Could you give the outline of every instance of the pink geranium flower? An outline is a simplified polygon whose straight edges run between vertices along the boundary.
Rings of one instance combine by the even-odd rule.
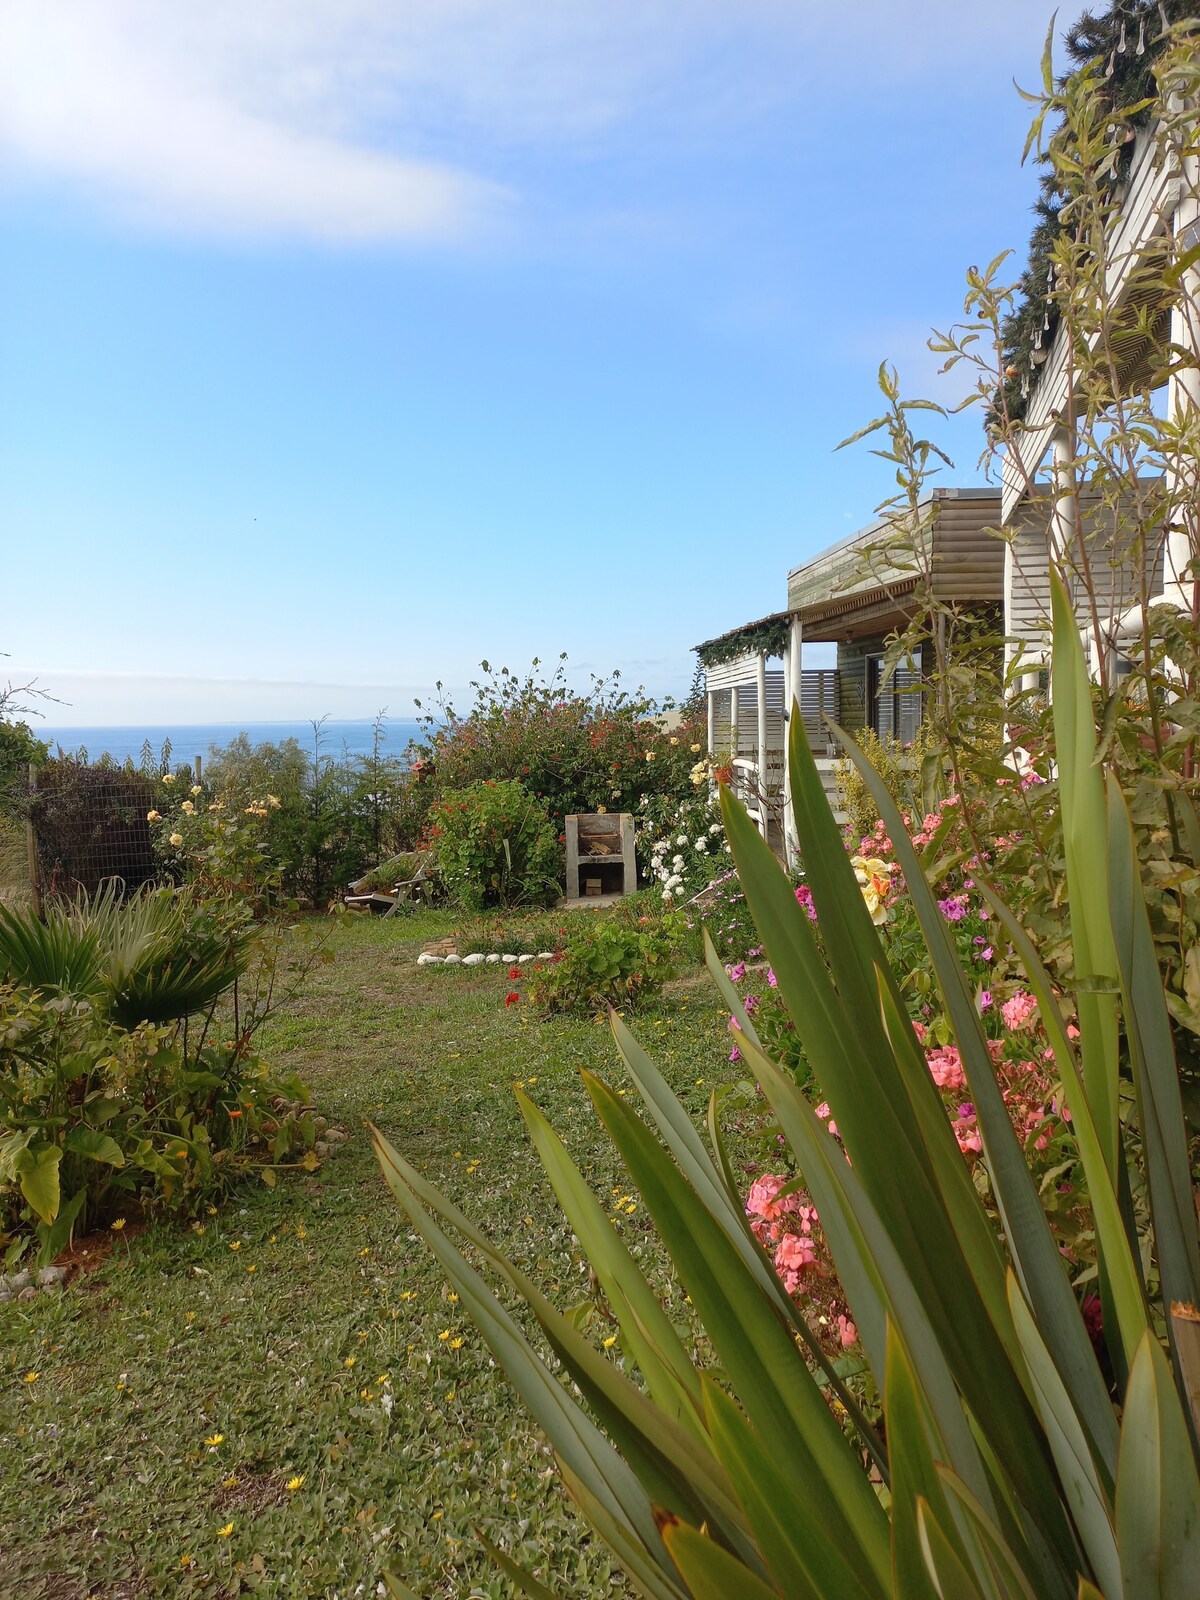
[[[1011,1030],[1018,1030],[1026,1025],[1037,1007],[1037,1001],[1033,995],[1023,991],[1019,991],[1001,1005],[1000,1010],[1005,1026]]]

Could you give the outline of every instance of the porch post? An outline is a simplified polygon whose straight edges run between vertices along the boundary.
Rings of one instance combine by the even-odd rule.
[[[714,756],[715,732],[715,691],[706,682],[707,726],[707,738],[708,752],[710,756]]]
[[[756,660],[757,698],[757,777],[759,792],[760,831],[764,839],[768,838],[769,830],[766,796],[768,756],[767,743],[767,701],[766,678],[766,654],[760,650]]]
[[[795,829],[792,805],[789,751],[792,719],[802,717],[803,672],[802,663],[803,633],[800,618],[794,614],[790,619],[786,654],[784,743],[783,762],[784,845],[786,862],[790,870],[798,860],[798,841]]]
[[[731,760],[736,759],[740,753],[739,716],[739,687],[735,684],[731,688],[730,721]]]

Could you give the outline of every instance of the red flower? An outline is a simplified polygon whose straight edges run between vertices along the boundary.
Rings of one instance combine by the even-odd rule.
[[[521,970],[519,966],[512,966],[508,972],[508,976],[512,979],[518,979],[521,975]]]
[[[519,1003],[520,997],[519,993],[515,992],[510,992],[505,999],[505,1003],[506,1007]]]

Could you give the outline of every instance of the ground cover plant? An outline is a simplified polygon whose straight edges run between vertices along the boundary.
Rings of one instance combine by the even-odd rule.
[[[373,1593],[385,1564],[417,1574],[431,1595],[499,1597],[510,1592],[474,1540],[480,1526],[548,1580],[587,1600],[627,1593],[623,1578],[565,1501],[540,1435],[529,1426],[441,1270],[377,1196],[378,1175],[363,1122],[383,1122],[420,1153],[426,1171],[465,1205],[486,1211],[499,1241],[603,1339],[611,1326],[568,1227],[544,1231],[550,1194],[522,1141],[513,1083],[551,1097],[572,1130],[573,1148],[604,1188],[625,1238],[648,1264],[654,1252],[643,1208],[588,1119],[579,1068],[601,1069],[610,1057],[609,1035],[588,1016],[540,1020],[502,1001],[511,983],[497,967],[417,968],[421,944],[458,926],[451,912],[419,910],[406,922],[336,918],[332,961],[311,970],[303,995],[262,1029],[260,1048],[278,1071],[299,1074],[324,1117],[349,1133],[315,1173],[283,1176],[273,1190],[254,1179],[193,1227],[160,1220],[106,1232],[112,1250],[64,1291],[0,1302],[0,1591],[40,1600],[251,1593],[291,1600]],[[725,1065],[715,1001],[687,976],[643,1017],[686,1104],[697,1113]],[[683,1319],[683,1297],[665,1270],[656,1280]]]

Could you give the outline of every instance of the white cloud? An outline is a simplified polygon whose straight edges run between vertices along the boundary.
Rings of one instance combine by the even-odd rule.
[[[872,87],[931,81],[947,93],[971,66],[1034,75],[1045,19],[1042,0],[1009,0],[1005,6],[926,0],[917,13],[890,0],[855,0],[836,10],[781,0],[472,0],[29,0],[6,0],[0,15],[0,144],[10,172],[28,182],[64,181],[111,213],[142,226],[236,233],[279,233],[350,242],[452,238],[490,223],[514,198],[501,174],[521,149],[555,160],[573,151],[590,154],[619,128],[650,150],[660,142],[698,135],[718,143],[730,122],[781,102],[795,105],[798,126],[832,107],[853,119],[856,97]]]
[[[155,17],[185,14],[129,3],[71,5],[9,10],[0,39],[0,141],[25,172],[58,174],[140,225],[248,234],[279,232],[352,242],[386,238],[437,239],[458,236],[502,204],[501,188],[446,163],[401,156],[335,136],[321,126],[321,116],[291,121],[265,96],[242,95],[233,62],[193,52],[184,31],[154,26]]]

